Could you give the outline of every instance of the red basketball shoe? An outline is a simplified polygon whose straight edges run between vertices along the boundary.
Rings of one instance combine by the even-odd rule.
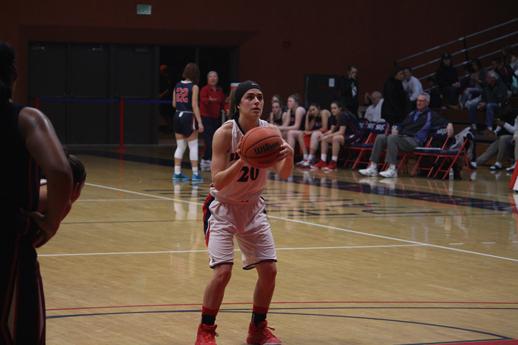
[[[217,345],[215,339],[217,333],[215,332],[217,325],[212,325],[200,324],[198,330],[195,345]]]
[[[313,169],[321,169],[327,165],[325,161],[319,160],[318,162],[313,165],[312,166]]]
[[[333,171],[337,169],[337,162],[335,161],[330,161],[328,165],[322,168],[325,172],[328,172]]]
[[[246,345],[280,345],[282,344],[281,340],[274,335],[270,330],[275,330],[267,326],[267,321],[265,320],[260,323],[256,326],[252,321],[249,327],[248,336],[246,340]]]

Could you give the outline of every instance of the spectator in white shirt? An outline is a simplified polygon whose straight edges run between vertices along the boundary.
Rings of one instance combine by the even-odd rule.
[[[402,81],[404,90],[405,90],[411,103],[415,109],[416,100],[419,94],[423,93],[423,88],[421,82],[417,78],[412,75],[412,70],[409,66],[404,69],[404,80]]]
[[[380,91],[375,91],[370,94],[371,95],[366,95],[369,100],[370,100],[372,104],[367,108],[364,117],[365,119],[371,122],[384,122],[385,120],[381,118],[381,110],[383,102],[383,97]]]

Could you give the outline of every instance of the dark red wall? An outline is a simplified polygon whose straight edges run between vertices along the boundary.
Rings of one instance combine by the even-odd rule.
[[[262,84],[268,98],[273,92],[286,96],[294,92],[303,92],[305,74],[341,74],[348,64],[356,64],[360,71],[361,92],[379,89],[390,70],[394,59],[421,50],[510,19],[518,13],[518,1],[506,0],[485,1],[471,0],[443,1],[378,0],[306,1],[280,0],[255,1],[239,0],[207,1],[147,0],[131,1],[123,0],[85,1],[47,0],[17,0],[3,5],[0,14],[0,40],[7,40],[17,48],[20,74],[16,95],[17,101],[25,101],[27,91],[27,49],[29,41],[138,43],[212,45],[235,45],[240,47],[239,73],[241,79],[254,79]],[[153,5],[153,16],[136,16],[136,3],[149,3]]]

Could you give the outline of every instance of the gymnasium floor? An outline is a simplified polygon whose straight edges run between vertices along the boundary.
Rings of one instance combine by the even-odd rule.
[[[329,174],[296,171],[291,182],[270,179],[265,195],[278,251],[279,278],[268,322],[286,344],[458,344],[475,342],[479,344],[518,344],[518,317],[518,214],[513,212],[515,200],[507,188],[508,176],[504,173],[492,174],[482,167],[473,182],[467,179],[452,182],[405,177],[383,182],[376,178],[364,178],[348,169]],[[95,344],[193,344],[200,315],[200,304],[205,284],[211,275],[203,237],[201,205],[208,191],[208,182],[195,187],[188,183],[172,185],[168,148],[130,150],[123,157],[108,151],[84,151],[78,154],[88,169],[88,184],[55,238],[39,251],[46,294],[48,345]],[[243,344],[250,317],[251,298],[256,277],[255,271],[242,271],[240,256],[237,251],[234,270],[218,320],[218,344]]]

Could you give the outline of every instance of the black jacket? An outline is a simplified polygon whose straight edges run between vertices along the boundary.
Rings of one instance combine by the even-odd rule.
[[[384,84],[383,94],[384,100],[382,107],[381,114],[386,121],[391,124],[398,123],[402,121],[408,112],[408,99],[407,95],[402,86],[402,82],[398,80],[391,76]]]

